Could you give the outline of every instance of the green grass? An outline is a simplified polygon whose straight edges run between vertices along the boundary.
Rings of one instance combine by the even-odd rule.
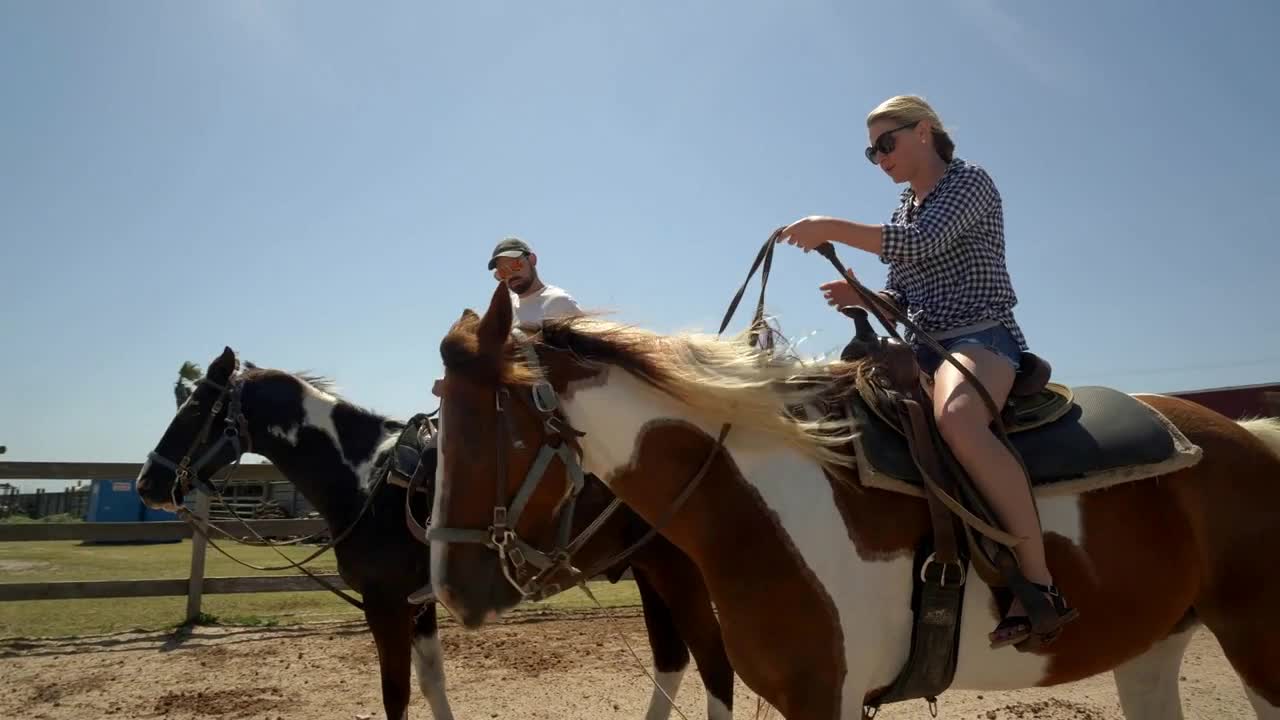
[[[191,542],[145,545],[83,545],[76,541],[0,542],[0,582],[32,582],[187,578],[191,553]],[[137,629],[156,630],[174,627],[184,619],[186,597],[164,597],[0,602],[0,637],[81,635]],[[360,619],[362,614],[331,593],[321,590],[314,592],[294,592],[205,595],[201,608],[209,619],[225,624],[248,625],[292,624],[337,619]],[[633,582],[623,581],[615,585],[604,582],[592,583],[592,591],[605,607],[637,606],[640,602]],[[240,566],[210,548],[206,560],[205,577],[297,574],[289,570],[262,573]],[[525,606],[531,610],[546,607],[562,610],[578,610],[596,607],[580,590],[569,590],[545,602]],[[284,561],[270,549],[220,543],[234,556],[257,565],[277,565]],[[315,572],[336,572],[336,565],[331,553],[307,566]],[[314,550],[307,548],[281,548],[291,559],[300,560]]]
[[[12,515],[0,518],[0,524],[21,524],[44,523],[66,523],[83,522],[82,518],[65,513],[50,515],[37,519],[24,515]]]

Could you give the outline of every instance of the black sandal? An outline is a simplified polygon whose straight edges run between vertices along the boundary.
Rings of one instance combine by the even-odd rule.
[[[1056,585],[1044,585],[1032,583],[1035,588],[1048,597],[1056,617],[1049,621],[1048,626],[1035,631],[1029,617],[1025,615],[1010,616],[1001,621],[989,637],[990,647],[994,649],[1010,645],[1020,645],[1035,636],[1038,641],[1036,647],[1046,645],[1056,639],[1062,627],[1079,616],[1078,610],[1069,607]]]

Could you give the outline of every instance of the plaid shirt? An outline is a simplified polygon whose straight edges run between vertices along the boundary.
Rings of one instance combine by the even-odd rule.
[[[931,335],[986,321],[996,321],[1008,328],[1023,351],[1029,348],[1011,310],[1017,301],[1006,267],[1002,202],[996,186],[985,170],[958,158],[952,160],[938,183],[917,208],[914,193],[909,187],[902,193],[900,205],[883,228],[881,261],[889,265],[885,292],[904,308],[911,320]]]

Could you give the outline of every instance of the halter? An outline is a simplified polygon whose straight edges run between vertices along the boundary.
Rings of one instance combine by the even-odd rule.
[[[147,455],[150,461],[175,473],[175,481],[171,494],[176,506],[182,504],[177,500],[179,489],[183,497],[196,485],[211,495],[217,495],[219,491],[213,484],[200,476],[200,470],[213,461],[226,444],[231,446],[234,457],[238,459],[245,452],[252,452],[252,445],[247,422],[242,409],[241,395],[244,381],[237,379],[234,371],[226,386],[202,376],[195,385],[208,385],[220,391],[201,429],[179,462],[174,462],[154,451]],[[208,438],[214,421],[222,409],[224,402],[228,405],[222,434],[194,463],[191,456]]]

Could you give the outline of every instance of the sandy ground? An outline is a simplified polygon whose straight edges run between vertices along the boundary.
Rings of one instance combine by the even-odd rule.
[[[268,720],[327,718],[358,720],[382,717],[374,644],[361,624],[345,623],[278,628],[201,627],[181,640],[163,633],[130,633],[78,638],[0,640],[0,718],[19,720],[107,718],[254,718]],[[442,625],[450,699],[458,720],[474,718],[642,718],[652,687],[619,635],[624,635],[647,666],[648,655],[641,618],[634,612],[613,612],[612,619],[586,613],[504,623],[472,634],[448,622]],[[949,692],[940,701],[940,717],[986,720],[1044,718],[1052,720],[1122,718],[1110,674],[1067,686],[1005,693]],[[1188,651],[1182,670],[1182,698],[1188,719],[1253,718],[1240,685],[1211,636],[1201,630]],[[689,718],[705,718],[705,699],[696,672],[689,673],[676,701]],[[883,708],[879,718],[929,718],[923,701]],[[755,718],[757,697],[738,683],[734,717]],[[430,718],[425,700],[415,693],[411,717]]]

